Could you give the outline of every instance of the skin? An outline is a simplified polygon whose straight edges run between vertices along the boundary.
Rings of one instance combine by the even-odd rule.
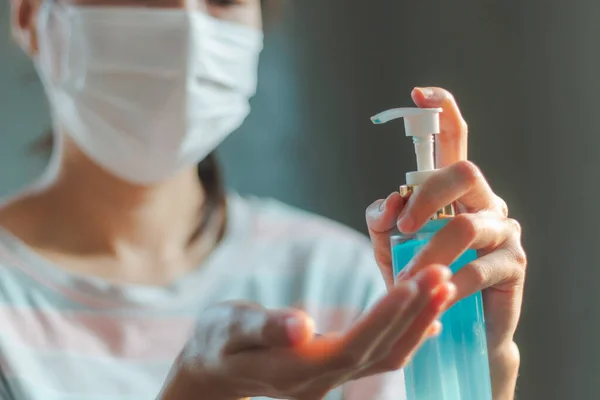
[[[270,310],[256,304],[230,303],[214,305],[201,315],[194,335],[175,363],[159,398],[173,400],[199,398],[221,400],[260,396],[306,400],[321,399],[331,389],[350,380],[401,368],[424,339],[439,332],[438,316],[452,301],[479,290],[484,290],[494,394],[495,400],[508,400],[513,398],[519,362],[518,350],[513,340],[521,304],[526,262],[521,244],[519,224],[507,218],[506,204],[493,193],[478,169],[467,161],[467,128],[451,95],[440,88],[415,89],[413,98],[419,107],[443,107],[438,144],[438,161],[444,168],[411,199],[403,199],[397,192],[367,208],[367,220],[378,264],[390,290],[374,308],[346,332],[322,336],[315,335],[311,318],[298,310]],[[146,187],[132,185],[109,174],[97,166],[75,145],[66,132],[61,132],[63,155],[59,176],[53,184],[42,191],[22,197],[0,210],[0,223],[39,253],[66,269],[117,282],[162,285],[184,275],[198,266],[217,244],[225,216],[225,209],[203,235],[193,242],[189,241],[201,217],[205,194],[192,167],[166,181]],[[406,233],[418,229],[434,211],[455,200],[464,213],[449,224],[411,265],[410,272],[393,284],[387,233],[397,225]],[[199,9],[221,19],[261,28],[259,0],[182,2],[173,0],[152,0],[152,6]],[[37,0],[14,0],[12,11],[13,34],[25,51],[35,58],[39,49],[36,26],[39,4]],[[447,267],[462,250],[476,247],[481,257],[452,278]]]
[[[243,303],[219,304],[205,312],[194,337],[183,352],[161,396],[163,400],[187,399],[193,394],[203,394],[208,399],[236,399],[252,396],[306,400],[321,399],[331,390],[347,381],[401,368],[421,342],[440,329],[434,322],[455,293],[455,286],[449,282],[450,272],[443,266],[429,266],[413,279],[399,283],[366,315],[347,332],[315,337],[311,319],[300,311],[286,310],[268,310],[258,305]]]

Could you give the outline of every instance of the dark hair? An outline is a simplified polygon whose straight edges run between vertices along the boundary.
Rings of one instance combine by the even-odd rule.
[[[198,227],[190,239],[192,241],[202,234],[214,217],[219,216],[219,211],[225,207],[226,203],[226,191],[219,164],[214,150],[197,165],[197,174],[205,192],[205,201],[203,207],[202,217]],[[43,136],[32,144],[31,149],[32,153],[37,154],[43,153],[48,154],[51,152],[54,144],[53,132],[49,129]],[[219,236],[224,232],[222,230]]]
[[[197,230],[191,238],[193,240],[203,233],[213,218],[218,216],[220,211],[226,209],[226,192],[224,182],[219,164],[217,158],[216,153],[213,151],[200,162],[197,166],[198,177],[205,191],[205,197],[204,208],[202,218]],[[222,226],[218,236],[223,235],[225,227]]]

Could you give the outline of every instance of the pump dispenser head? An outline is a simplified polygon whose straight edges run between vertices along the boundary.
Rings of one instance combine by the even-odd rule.
[[[382,124],[400,118],[404,118],[406,136],[413,137],[413,141],[417,160],[417,171],[410,172],[406,174],[407,185],[419,185],[431,175],[435,171],[434,144],[434,134],[440,134],[439,114],[443,110],[440,108],[398,108],[385,111],[371,118],[372,122],[376,124]]]
[[[406,175],[406,185],[400,186],[400,193],[403,197],[410,195],[416,191],[420,185],[436,171],[435,167],[434,146],[434,135],[440,133],[439,113],[443,112],[441,108],[399,108],[385,111],[371,118],[372,122],[376,124],[382,124],[400,118],[404,118],[406,136],[413,137],[417,162],[417,171],[409,172]],[[451,217],[455,215],[454,205],[450,204],[436,212],[432,219],[438,219]]]

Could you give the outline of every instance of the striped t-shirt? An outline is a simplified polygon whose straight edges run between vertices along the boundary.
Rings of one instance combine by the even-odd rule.
[[[339,331],[346,328],[385,292],[384,284],[373,258],[370,244],[365,237],[333,222],[291,208],[273,200],[246,199],[232,194],[228,201],[230,216],[223,242],[197,270],[167,288],[112,284],[96,278],[72,274],[42,258],[9,233],[0,230],[0,400],[151,400],[156,398],[172,363],[188,338],[197,316],[210,304],[233,299],[253,301],[272,308],[299,307],[315,318],[317,332]],[[402,373],[395,373],[353,382],[331,392],[327,400],[353,399],[362,400],[404,399]]]

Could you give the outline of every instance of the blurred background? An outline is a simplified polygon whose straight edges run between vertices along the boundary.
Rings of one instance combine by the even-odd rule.
[[[253,101],[254,111],[242,128],[221,146],[220,155],[230,187],[245,193],[274,197],[342,222],[364,232],[364,210],[372,201],[384,197],[404,182],[404,173],[414,167],[413,146],[404,136],[401,122],[380,127],[371,126],[369,116],[393,106],[411,106],[410,89],[420,85],[439,85],[453,91],[470,126],[470,158],[480,166],[498,194],[507,200],[513,217],[521,221],[530,262],[524,310],[518,340],[523,355],[518,397],[525,400],[598,399],[600,366],[600,231],[600,139],[597,126],[600,78],[600,2],[589,0],[420,1],[398,0],[370,0],[286,1],[281,11],[274,0],[267,0],[269,20],[266,47],[262,58],[260,91]],[[50,125],[41,86],[31,78],[32,66],[12,43],[9,34],[7,1],[2,1],[0,27],[0,195],[12,194],[40,174],[47,160],[28,154],[28,148]]]

